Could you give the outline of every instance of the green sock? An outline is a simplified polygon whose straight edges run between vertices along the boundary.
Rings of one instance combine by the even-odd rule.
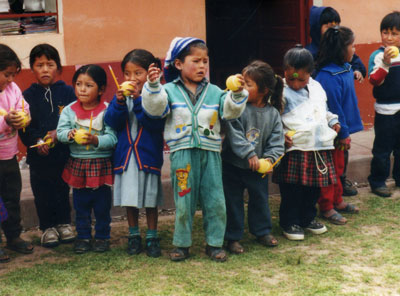
[[[146,239],[157,238],[157,232],[156,228],[155,230],[148,229],[146,232]]]
[[[140,234],[139,227],[137,226],[133,227],[129,227],[129,235],[132,236],[140,236]]]

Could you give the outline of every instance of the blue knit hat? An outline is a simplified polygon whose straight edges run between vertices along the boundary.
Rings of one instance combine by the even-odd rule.
[[[175,69],[173,64],[178,55],[190,44],[197,41],[204,43],[206,43],[202,40],[197,38],[189,37],[175,37],[172,41],[169,48],[168,53],[167,51],[164,67],[164,75],[166,82],[170,82],[177,78],[178,77],[178,73]]]

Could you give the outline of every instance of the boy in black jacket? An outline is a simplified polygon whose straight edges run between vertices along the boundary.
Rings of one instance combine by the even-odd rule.
[[[57,142],[56,128],[62,109],[76,99],[73,88],[60,80],[55,82],[56,77],[62,69],[58,52],[54,47],[48,44],[39,44],[32,49],[30,55],[30,66],[37,81],[22,93],[30,106],[32,121],[25,131],[20,131],[19,136],[28,149],[27,154],[27,161],[29,165],[31,186],[34,196],[36,208],[40,223],[40,228],[43,232],[41,244],[46,247],[56,247],[60,242],[71,242],[75,238],[71,226],[69,195],[69,186],[62,180],[61,175],[66,161],[69,155],[69,147]],[[33,148],[28,148],[37,144],[42,144]]]

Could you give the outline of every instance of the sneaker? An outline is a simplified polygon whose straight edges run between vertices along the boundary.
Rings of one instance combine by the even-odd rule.
[[[90,241],[89,239],[77,239],[75,242],[74,249],[75,253],[80,254],[86,253],[86,252],[90,251],[91,248]]]
[[[317,220],[314,220],[310,222],[310,223],[305,229],[309,231],[313,234],[322,234],[328,231],[325,225],[321,223],[316,221]]]
[[[373,193],[381,197],[385,197],[384,198],[392,196],[391,195],[391,193],[388,187],[384,186],[380,187],[374,188],[371,189],[372,193]]]
[[[156,258],[161,256],[161,250],[160,245],[159,238],[150,238],[145,240],[147,241],[145,242],[146,246],[146,252],[147,256],[151,257]]]
[[[100,253],[108,251],[110,248],[110,240],[108,239],[95,239],[94,243],[93,244],[92,250],[95,252],[100,252]]]
[[[357,188],[356,188],[354,183],[347,179],[345,179],[342,185],[343,185],[343,196],[354,196],[358,194]]]
[[[56,229],[59,234],[61,243],[68,243],[73,241],[74,239],[75,241],[75,236],[71,226],[70,224],[60,224],[56,226]]]
[[[128,239],[128,246],[127,251],[129,255],[136,255],[140,253],[141,253],[142,249],[141,241],[142,241],[141,237],[138,235],[134,235],[136,236],[129,236]]]
[[[300,226],[296,225],[292,225],[288,227],[283,229],[283,233],[286,238],[290,240],[304,240],[304,232],[302,228]]]
[[[53,227],[51,228],[47,228],[43,233],[41,237],[41,245],[44,247],[50,248],[55,247],[59,245],[59,234],[55,228]]]

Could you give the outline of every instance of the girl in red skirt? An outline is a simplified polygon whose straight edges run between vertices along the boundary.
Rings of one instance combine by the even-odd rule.
[[[285,134],[286,154],[274,172],[273,181],[279,184],[281,194],[280,217],[280,225],[283,229],[283,233],[289,240],[304,240],[304,228],[314,234],[321,234],[327,231],[326,227],[315,220],[317,212],[316,205],[321,188],[337,182],[332,156],[333,142],[340,128],[338,116],[327,111],[326,95],[321,85],[310,77],[313,70],[313,58],[310,52],[300,46],[289,50],[284,56],[284,74],[285,78],[284,95],[284,109],[281,116]]]
[[[110,230],[111,189],[113,182],[113,172],[111,160],[113,149],[117,141],[116,135],[113,129],[104,123],[104,115],[108,104],[100,99],[105,90],[107,80],[105,71],[99,65],[85,65],[78,69],[73,77],[73,83],[78,100],[64,108],[61,114],[57,128],[57,136],[59,141],[70,145],[70,158],[65,167],[62,177],[73,189],[73,201],[76,214],[76,223],[77,239],[75,243],[75,253],[84,253],[91,249],[91,214],[92,208],[96,219],[93,252],[103,252],[109,249]]]

